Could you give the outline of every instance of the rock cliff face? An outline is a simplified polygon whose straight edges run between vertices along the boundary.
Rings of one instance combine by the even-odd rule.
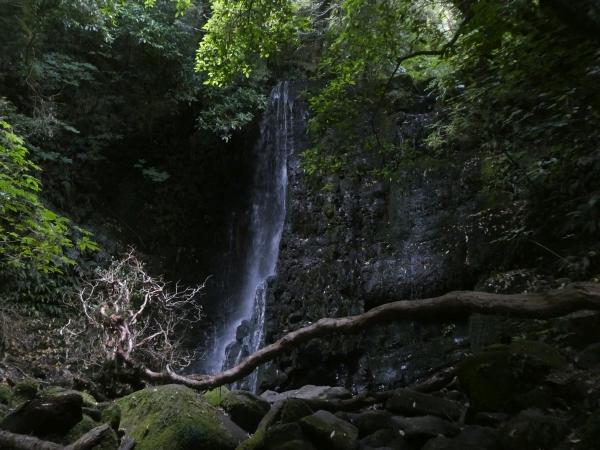
[[[266,307],[265,340],[270,343],[286,332],[321,318],[360,313],[384,302],[400,299],[418,299],[454,289],[473,288],[483,256],[475,252],[479,236],[472,216],[478,209],[475,203],[479,165],[476,159],[415,166],[405,170],[395,181],[384,182],[342,173],[324,180],[308,179],[300,167],[300,152],[306,144],[306,114],[296,107],[294,131],[297,151],[289,157],[288,208],[276,276],[270,283]],[[261,371],[262,388],[292,387],[308,384],[344,385],[357,390],[382,387],[415,380],[430,370],[451,361],[453,353],[461,352],[465,344],[464,325],[452,323],[426,325],[408,322],[367,332],[361,336],[315,341]],[[429,113],[404,114],[397,127],[397,139],[418,139],[418,134]]]

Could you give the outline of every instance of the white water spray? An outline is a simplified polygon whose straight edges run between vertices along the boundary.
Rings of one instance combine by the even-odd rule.
[[[272,90],[268,108],[263,118],[260,129],[260,139],[255,149],[257,158],[252,191],[248,257],[244,267],[242,287],[237,303],[238,309],[221,335],[209,362],[210,368],[215,371],[229,368],[260,348],[263,340],[265,311],[268,279],[275,275],[280,243],[286,215],[287,165],[288,154],[293,151],[293,99],[289,98],[289,82],[282,82]],[[255,371],[235,387],[256,391],[257,371]]]

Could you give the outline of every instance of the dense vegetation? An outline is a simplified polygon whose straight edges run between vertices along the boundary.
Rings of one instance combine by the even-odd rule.
[[[198,54],[198,68],[207,72],[208,84],[231,84],[243,79],[263,79],[267,68],[277,77],[285,70],[294,74],[316,62],[307,75],[319,85],[311,93],[313,147],[305,152],[305,169],[309,174],[348,170],[389,178],[397,177],[407,165],[437,163],[475,156],[480,161],[482,177],[481,199],[488,218],[507,214],[513,216],[502,237],[517,255],[532,244],[551,258],[558,258],[568,273],[585,271],[598,262],[597,252],[589,250],[588,240],[598,232],[599,166],[597,119],[600,94],[597,87],[600,56],[598,52],[599,12],[594,2],[581,2],[576,7],[561,1],[357,1],[335,2],[234,2],[237,6],[225,8],[218,2]],[[393,128],[416,94],[429,99],[436,113],[419,145],[393,141]],[[255,15],[256,21],[240,19],[244,7]],[[375,154],[367,165],[356,155]],[[292,53],[297,58],[286,65],[281,58]],[[580,241],[585,242],[575,256],[562,253],[574,251]]]

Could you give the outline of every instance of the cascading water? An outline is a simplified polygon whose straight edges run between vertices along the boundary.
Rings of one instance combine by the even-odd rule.
[[[214,371],[231,367],[259,348],[263,339],[265,307],[268,281],[275,273],[286,212],[287,170],[287,162],[288,154],[293,151],[293,100],[290,96],[289,82],[282,82],[272,90],[268,108],[263,118],[260,129],[260,138],[255,150],[257,160],[255,170],[251,201],[248,257],[244,266],[243,282],[237,303],[237,310],[218,339],[218,343],[210,358],[209,365]],[[250,376],[238,383],[235,387],[256,391],[257,371],[254,371]]]

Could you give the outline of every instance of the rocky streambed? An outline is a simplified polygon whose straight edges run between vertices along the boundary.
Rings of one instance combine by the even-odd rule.
[[[179,385],[150,386],[117,399],[99,402],[89,392],[73,390],[73,385],[56,386],[30,379],[0,384],[0,444],[7,432],[55,443],[55,448],[134,449],[281,450],[367,450],[371,449],[430,450],[465,450],[598,449],[600,441],[600,345],[598,341],[600,314],[582,312],[552,322],[551,328],[544,320],[530,327],[528,336],[468,354],[459,362],[433,372],[418,382],[402,388],[373,392],[353,393],[342,387],[305,385],[298,389],[282,392],[266,391],[259,395],[223,387],[207,392],[198,392]],[[104,426],[102,438],[89,447],[73,447],[86,433]],[[1,443],[0,448],[43,448],[10,446]]]

